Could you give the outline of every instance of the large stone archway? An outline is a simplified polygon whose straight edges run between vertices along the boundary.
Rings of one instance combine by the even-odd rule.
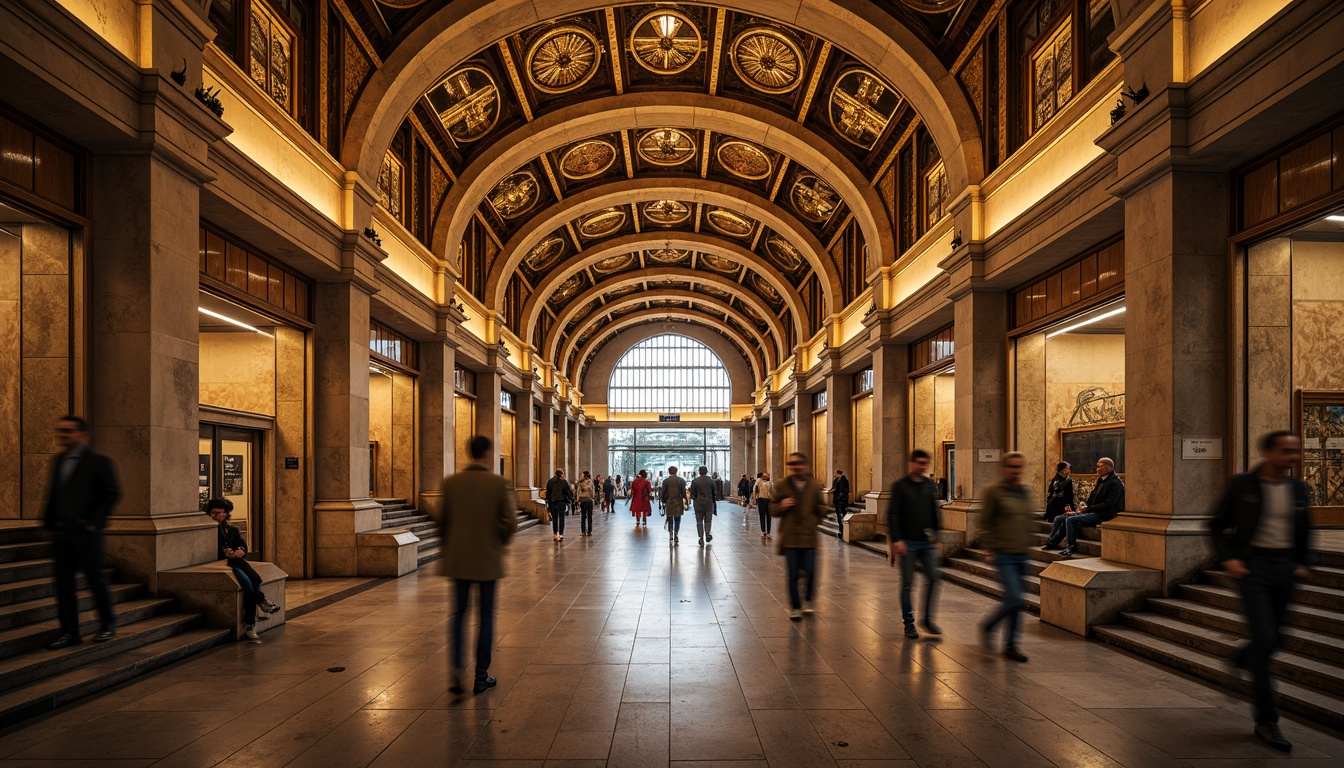
[[[687,325],[702,327],[708,334],[721,331],[739,345],[746,355],[746,359],[752,370],[753,386],[763,380],[770,369],[763,355],[753,357],[752,352],[763,350],[763,341],[759,335],[748,328],[749,336],[744,336],[730,328],[721,328],[717,319],[698,310],[675,309],[671,310],[660,308],[632,313],[615,321],[573,354],[573,365],[561,372],[571,381],[575,381],[581,392],[585,362],[601,349],[606,341],[618,332],[629,327],[661,320],[678,319],[688,322],[680,324],[670,324],[677,328]]]
[[[628,326],[601,337],[607,341],[592,356],[586,367],[584,384],[591,392],[579,387],[584,393],[584,403],[603,404],[608,402],[608,384],[615,365],[630,348],[645,340],[662,334],[673,333],[689,337],[707,345],[724,364],[732,384],[733,403],[750,403],[753,390],[757,385],[752,362],[717,332],[697,323],[650,323],[646,321]]]

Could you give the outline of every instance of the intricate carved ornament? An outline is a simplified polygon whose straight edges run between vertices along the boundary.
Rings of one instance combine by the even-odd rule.
[[[500,181],[488,195],[488,199],[493,209],[502,217],[506,219],[515,218],[525,213],[535,205],[539,197],[540,185],[531,171],[522,170],[511,174]]]
[[[594,139],[581,142],[574,145],[564,152],[559,163],[562,174],[568,179],[573,180],[587,179],[602,173],[612,166],[617,157],[617,150],[609,141]]]
[[[761,276],[754,273],[751,276],[751,285],[771,306],[781,304],[782,298],[777,289]]]
[[[557,287],[551,297],[551,302],[563,302],[574,296],[579,290],[582,284],[582,273],[572,276]]]
[[[626,269],[635,263],[635,254],[631,253],[627,253],[602,259],[593,265],[593,270],[598,273],[605,274],[613,273]]]
[[[537,272],[543,271],[552,266],[565,250],[566,242],[562,236],[553,235],[538,243],[528,254],[524,259],[524,264],[530,269]]]
[[[691,217],[691,210],[689,206],[681,202],[672,200],[659,200],[646,203],[643,207],[644,217],[652,224],[663,226],[669,226],[683,223]]]
[[[701,33],[683,13],[669,8],[660,8],[645,15],[634,25],[630,37],[630,48],[636,61],[647,70],[660,75],[673,75],[684,71],[694,64],[704,46]]]
[[[846,140],[865,149],[871,149],[885,130],[901,101],[900,94],[888,86],[874,74],[862,68],[854,68],[841,73],[831,94],[828,114],[831,125]]]
[[[734,275],[739,271],[740,267],[735,261],[711,254],[702,254],[698,263],[703,266],[715,272],[727,275]]]
[[[586,238],[590,239],[604,237],[614,233],[620,229],[625,223],[627,216],[625,209],[621,207],[609,207],[584,216],[580,220],[578,226],[579,233]]]
[[[804,56],[798,45],[787,35],[775,28],[755,25],[744,30],[735,37],[730,48],[730,58],[735,72],[751,87],[769,94],[782,94],[792,90],[800,83],[804,64]]]
[[[825,223],[839,206],[841,202],[840,197],[834,189],[812,173],[804,173],[797,177],[790,191],[790,200],[793,208],[804,218],[815,223]]]
[[[699,285],[697,288],[698,291],[707,295],[726,300],[730,298],[732,294],[728,291],[711,285]]]
[[[691,254],[687,251],[671,248],[664,248],[648,252],[647,257],[649,261],[656,264],[669,265],[681,264],[688,261]]]
[[[500,96],[493,78],[485,69],[474,65],[459,67],[427,92],[427,97],[439,119],[454,140],[460,142],[471,142],[480,139],[494,127],[500,114]]]
[[[601,51],[597,38],[592,32],[580,26],[571,24],[558,27],[544,34],[529,47],[525,59],[526,70],[530,83],[539,91],[549,94],[559,94],[581,87],[598,71]]]
[[[740,214],[720,208],[712,208],[705,215],[707,221],[713,229],[724,235],[737,238],[747,238],[752,232],[756,222]]]
[[[768,177],[773,169],[773,164],[769,156],[756,145],[738,140],[730,140],[721,143],[716,150],[716,156],[720,164],[732,174],[745,179],[756,180]]]
[[[615,299],[631,294],[641,289],[639,285],[629,285],[606,292],[603,296],[603,300],[608,303]]]
[[[796,271],[802,264],[803,260],[801,254],[793,244],[778,235],[771,235],[766,242],[766,249],[777,266],[786,272]]]
[[[670,128],[661,128],[648,131],[641,135],[637,143],[637,151],[642,158],[651,164],[667,167],[680,165],[692,159],[696,152],[695,142],[687,132]]]

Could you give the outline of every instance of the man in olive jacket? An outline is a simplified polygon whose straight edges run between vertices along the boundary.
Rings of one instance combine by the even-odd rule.
[[[1029,659],[1019,648],[1017,643],[1029,557],[1027,553],[1033,542],[1033,525],[1037,516],[1030,492],[1020,481],[1025,468],[1024,454],[1013,452],[1002,455],[1001,464],[1002,481],[987,490],[980,521],[982,529],[979,539],[980,546],[995,553],[995,562],[1003,589],[1001,606],[985,618],[980,627],[982,647],[987,651],[992,650],[992,631],[1001,621],[1006,624],[1003,640],[1003,657],[1014,661],[1025,662]]]
[[[451,629],[451,650],[452,678],[449,690],[456,695],[463,693],[463,638],[471,586],[478,586],[478,629],[474,691],[478,695],[497,683],[488,673],[492,652],[496,583],[504,576],[503,559],[504,549],[517,530],[517,507],[512,486],[505,478],[491,472],[493,444],[486,436],[475,436],[468,445],[472,463],[463,471],[446,478],[443,483],[440,528],[443,555],[441,572],[454,580],[455,598]]]
[[[812,607],[816,577],[816,551],[818,543],[817,527],[826,516],[822,504],[822,489],[807,470],[808,462],[806,455],[794,451],[785,459],[789,475],[774,487],[769,509],[770,515],[780,519],[780,551],[786,558],[787,585],[790,602],[790,618],[796,620],[813,612]],[[798,584],[800,571],[807,574],[804,596],[800,598]]]
[[[700,466],[698,470],[698,476],[691,481],[689,489],[695,515],[700,546],[712,540],[712,517],[717,514],[717,501],[719,496],[717,483],[710,477],[706,466]]]

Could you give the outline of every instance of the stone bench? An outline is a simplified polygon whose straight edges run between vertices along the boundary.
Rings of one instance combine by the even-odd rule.
[[[243,601],[242,588],[231,568],[222,560],[158,572],[158,587],[160,595],[174,596],[185,610],[202,614],[206,626],[230,629],[235,639],[241,637],[243,630]],[[285,623],[285,586],[288,575],[275,564],[267,562],[250,562],[262,580],[261,588],[268,599],[281,607],[280,611],[270,616],[267,621],[258,621],[254,628],[259,633],[269,631]]]
[[[356,534],[357,572],[359,576],[397,578],[418,569],[420,538],[407,529],[382,529]]]

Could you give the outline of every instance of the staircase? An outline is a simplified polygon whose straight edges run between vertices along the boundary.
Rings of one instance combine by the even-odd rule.
[[[1002,589],[994,563],[995,554],[989,550],[971,547],[963,550],[955,557],[948,558],[946,567],[942,570],[943,577],[950,581],[982,593],[998,597],[1002,596]],[[1025,578],[1027,591],[1023,596],[1026,609],[1034,613],[1040,613],[1040,574],[1050,563],[1063,559],[1055,552],[1047,552],[1038,548],[1045,543],[1051,529],[1051,524],[1043,520],[1034,521],[1036,545],[1029,551],[1028,572]],[[1100,531],[1094,527],[1081,530],[1074,559],[1101,556]]]
[[[419,538],[418,551],[418,565],[422,566],[441,557],[440,540],[438,524],[428,515],[422,514],[404,499],[375,499],[382,507],[382,516],[381,529],[404,529],[413,533]]]
[[[1221,571],[1204,570],[1197,583],[1179,585],[1173,597],[1148,598],[1144,611],[1121,614],[1121,624],[1095,628],[1098,639],[1241,694],[1250,694],[1250,675],[1232,667],[1227,660],[1232,650],[1247,638],[1236,581]],[[1282,645],[1275,657],[1274,671],[1278,681],[1279,704],[1283,710],[1336,729],[1344,729],[1344,619],[1344,552],[1317,551],[1311,580],[1299,586],[1287,614]]]
[[[83,575],[78,579],[81,632],[86,636],[83,644],[51,652],[44,647],[59,635],[50,543],[45,542],[43,530],[32,522],[0,523],[0,729],[227,641],[230,631],[203,628],[200,615],[177,611],[174,600],[148,597],[146,585],[127,582],[108,568],[110,588],[118,625],[116,638],[96,645],[90,639],[99,627],[94,602]]]

